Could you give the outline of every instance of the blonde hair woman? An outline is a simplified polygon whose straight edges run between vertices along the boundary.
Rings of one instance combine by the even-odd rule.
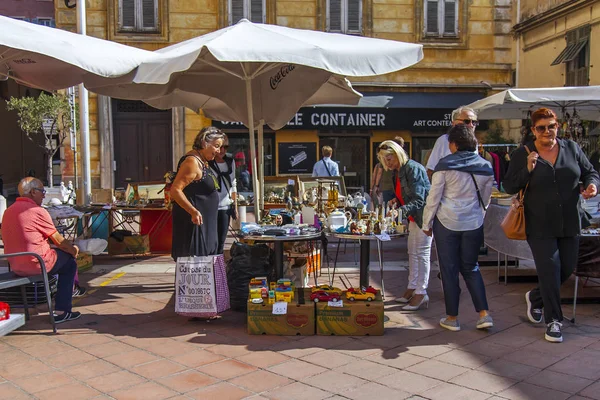
[[[407,289],[402,297],[396,299],[397,302],[407,304],[402,310],[411,311],[417,310],[423,305],[428,306],[429,300],[427,292],[430,270],[430,258],[432,238],[424,234],[422,230],[423,212],[425,200],[431,187],[424,167],[416,162],[410,159],[402,147],[394,141],[388,140],[379,144],[377,157],[386,171],[391,169],[395,198],[390,202],[396,202],[400,205],[400,209],[409,222],[408,250],[409,260],[409,275]]]

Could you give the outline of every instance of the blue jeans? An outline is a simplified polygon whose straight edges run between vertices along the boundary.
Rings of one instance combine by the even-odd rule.
[[[56,263],[48,275],[58,275],[58,283],[57,292],[55,298],[55,309],[60,311],[71,312],[72,308],[72,300],[74,280],[77,269],[77,264],[75,259],[71,254],[67,253],[60,249],[56,249],[57,257]]]
[[[462,274],[472,299],[476,311],[488,310],[485,287],[478,265],[479,250],[483,242],[483,226],[477,229],[469,231],[453,231],[446,228],[436,217],[433,224],[433,233],[438,253],[447,316],[458,316],[459,308],[459,300],[461,291],[459,281],[459,273]]]

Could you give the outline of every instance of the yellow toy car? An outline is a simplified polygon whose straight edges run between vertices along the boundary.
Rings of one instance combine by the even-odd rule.
[[[311,292],[312,293],[323,291],[331,295],[337,294],[337,295],[341,296],[342,292],[342,290],[338,288],[328,285],[324,284],[326,285],[321,285],[314,287],[312,287]]]
[[[375,300],[375,296],[376,295],[371,292],[367,292],[360,290],[352,288],[350,288],[346,293],[346,298],[350,301],[361,300],[365,300],[369,302]]]

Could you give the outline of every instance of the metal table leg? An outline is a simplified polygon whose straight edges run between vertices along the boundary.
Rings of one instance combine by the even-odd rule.
[[[370,249],[370,240],[360,240],[360,287],[369,287],[369,271]]]
[[[283,257],[284,259],[283,251],[284,247],[282,241],[275,241],[274,244],[274,259],[276,279],[280,279],[283,278],[284,273],[283,268]]]
[[[382,245],[381,241],[378,239],[375,241],[377,242],[379,261],[380,270],[381,286],[381,292],[382,300],[385,300],[384,275],[383,277],[384,267],[383,260]]]

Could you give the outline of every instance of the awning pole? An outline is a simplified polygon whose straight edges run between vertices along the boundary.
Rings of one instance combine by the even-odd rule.
[[[256,145],[254,133],[253,107],[252,100],[252,85],[250,77],[245,78],[246,84],[246,90],[248,118],[248,125],[250,141],[250,156],[252,168],[252,175],[254,198],[254,210],[256,221],[258,223],[261,219],[261,214],[259,198],[260,193],[258,175],[256,151]]]
[[[89,111],[88,96],[88,92],[84,85],[80,83],[79,88],[80,127],[81,139],[82,179],[83,177],[82,194],[82,203],[85,205],[89,204],[91,199],[91,178],[90,155]],[[86,2],[81,0],[77,2],[77,26],[79,34],[86,35]]]

